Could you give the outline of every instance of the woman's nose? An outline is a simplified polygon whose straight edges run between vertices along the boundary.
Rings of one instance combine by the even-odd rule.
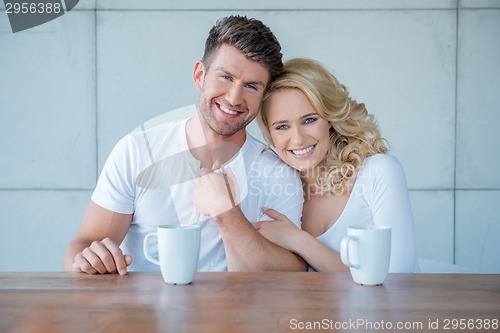
[[[294,148],[298,148],[300,147],[304,144],[305,138],[305,136],[301,128],[299,127],[295,127],[291,132],[292,134],[291,141],[296,147]]]

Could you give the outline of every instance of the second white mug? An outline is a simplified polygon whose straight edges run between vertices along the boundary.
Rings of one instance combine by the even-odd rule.
[[[348,226],[347,236],[342,239],[340,252],[342,261],[345,265],[350,267],[350,271],[354,282],[363,285],[378,285],[384,282],[389,269],[391,246],[391,227],[368,225]]]

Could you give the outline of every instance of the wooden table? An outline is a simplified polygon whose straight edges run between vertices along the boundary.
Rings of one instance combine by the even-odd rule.
[[[212,332],[216,333],[237,332],[297,332],[311,331],[380,332],[390,331],[395,332],[500,332],[500,275],[472,275],[390,274],[383,286],[370,287],[353,284],[349,273],[198,273],[192,286],[165,285],[159,273],[130,273],[126,276],[110,275],[92,276],[74,273],[0,273],[0,332],[140,332]]]

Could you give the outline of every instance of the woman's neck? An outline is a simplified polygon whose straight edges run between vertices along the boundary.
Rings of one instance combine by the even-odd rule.
[[[338,191],[325,191],[325,189],[318,185],[317,179],[319,179],[321,172],[320,167],[316,167],[316,168],[303,171],[300,172],[302,183],[303,185],[304,197],[306,201],[316,197],[317,198],[321,196],[329,195],[333,195],[340,196],[345,195],[349,196],[354,186],[358,174],[356,174],[349,178],[344,180],[340,188],[339,186]]]
[[[318,185],[317,180],[319,176],[319,168],[313,168],[315,169],[310,169],[303,171],[300,172],[302,182],[303,186],[304,194],[306,200],[310,199],[312,196],[321,195],[321,190]]]

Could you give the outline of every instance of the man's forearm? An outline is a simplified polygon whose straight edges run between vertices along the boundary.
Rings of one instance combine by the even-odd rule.
[[[307,265],[302,259],[291,252],[265,239],[251,224],[245,217],[238,206],[213,218],[218,225],[224,244],[226,252],[226,258],[229,271],[307,271]]]

